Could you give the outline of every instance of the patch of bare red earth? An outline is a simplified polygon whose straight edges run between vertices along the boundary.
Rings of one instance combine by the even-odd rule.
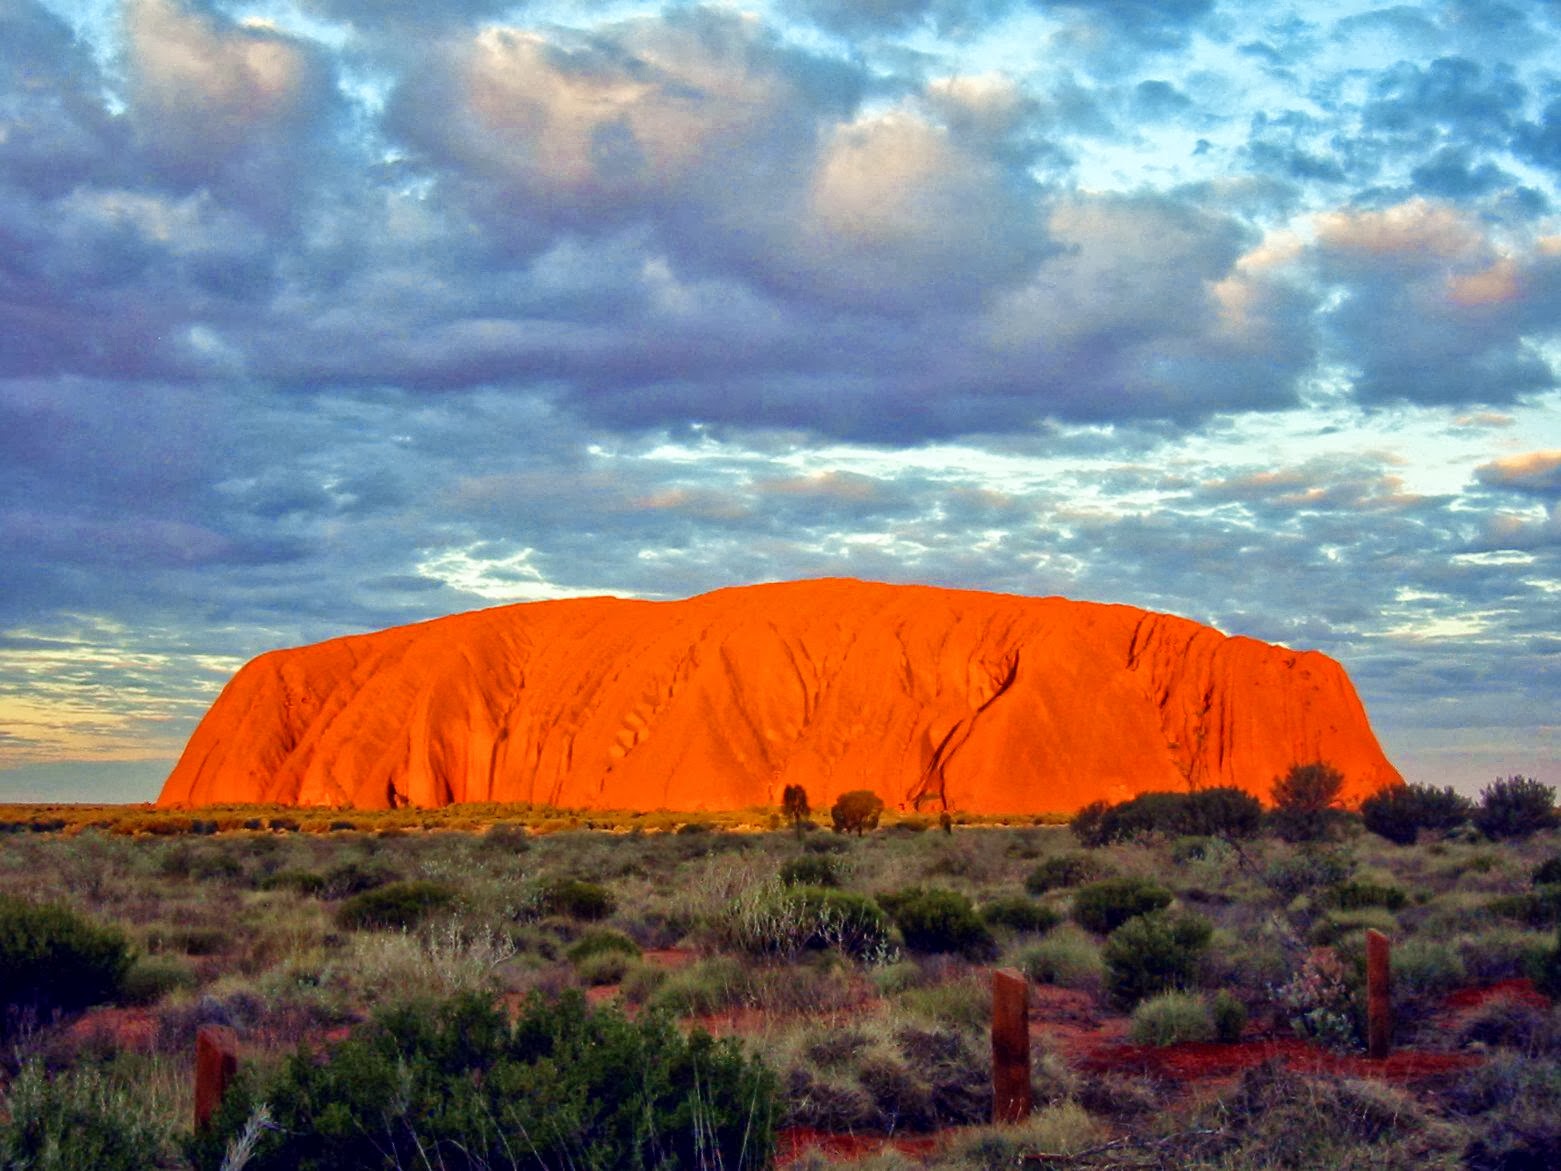
[[[1091,993],[1042,985],[1031,988],[1031,1029],[1035,1043],[1055,1045],[1071,1067],[1087,1073],[1114,1072],[1154,1076],[1192,1091],[1215,1092],[1247,1070],[1273,1060],[1298,1073],[1380,1080],[1399,1084],[1430,1082],[1478,1065],[1484,1058],[1478,1053],[1400,1049],[1380,1060],[1329,1051],[1289,1035],[1255,1035],[1237,1043],[1185,1043],[1161,1047],[1135,1045],[1129,1041],[1130,1021],[1127,1017],[1103,1014],[1097,999]],[[781,1132],[777,1162],[781,1168],[794,1164],[815,1149],[835,1162],[851,1162],[891,1150],[913,1157],[930,1155],[948,1142],[949,1134],[906,1136],[836,1135],[801,1128]],[[1545,1008],[1550,1002],[1525,978],[1457,990],[1445,999],[1435,1018],[1440,1029],[1453,1037],[1468,1014],[1493,1001],[1510,1000]]]

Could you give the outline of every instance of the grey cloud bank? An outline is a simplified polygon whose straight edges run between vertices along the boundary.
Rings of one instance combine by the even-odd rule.
[[[1554,4],[1270,7],[1249,4],[777,3],[755,7],[620,5],[598,19],[574,5],[0,1],[0,773],[75,799],[126,792],[101,779],[112,761],[170,761],[229,671],[259,650],[498,602],[593,592],[672,597],[744,581],[835,574],[1133,602],[1336,655],[1354,674],[1391,755],[1410,777],[1473,788],[1506,771],[1560,782],[1554,717],[1561,697],[1561,215],[1561,29]]]

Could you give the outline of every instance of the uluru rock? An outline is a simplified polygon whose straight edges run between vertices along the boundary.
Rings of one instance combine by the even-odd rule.
[[[492,801],[603,809],[721,810],[778,804],[785,785],[802,784],[817,809],[848,789],[872,788],[892,807],[979,812],[1052,812],[1156,789],[1236,785],[1266,799],[1272,780],[1297,762],[1324,760],[1344,772],[1349,800],[1401,779],[1384,757],[1346,672],[1328,657],[1223,634],[1193,621],[1125,606],[845,580],[819,580],[732,588],[672,603],[595,598],[510,605],[262,655],[240,669],[203,719],[161,793],[159,804],[271,803],[366,808]]]

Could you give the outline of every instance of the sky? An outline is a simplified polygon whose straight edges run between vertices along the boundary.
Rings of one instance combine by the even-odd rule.
[[[595,594],[674,599],[733,584],[829,575],[1129,603],[1338,658],[1352,675],[1388,755],[1408,779],[1470,791],[1514,772],[1561,785],[1561,2],[1553,0],[1279,4],[1249,0],[769,0],[757,4],[505,3],[494,0],[0,0],[0,800],[149,800],[231,672],[258,652],[499,603]]]

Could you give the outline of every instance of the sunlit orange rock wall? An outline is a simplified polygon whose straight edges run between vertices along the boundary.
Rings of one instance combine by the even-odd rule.
[[[1324,759],[1342,770],[1354,799],[1396,779],[1343,668],[1325,656],[1225,635],[1194,622],[1124,606],[835,580],[738,587],[678,602],[584,599],[507,606],[263,655],[241,669],[201,722],[158,800],[165,805],[253,802],[368,807],[504,800],[583,808],[715,810],[778,804],[784,785],[801,784],[819,809],[845,790],[870,786],[894,806],[985,812],[1056,812],[1153,789],[1235,784],[1266,798],[1271,781],[1295,762]]]

